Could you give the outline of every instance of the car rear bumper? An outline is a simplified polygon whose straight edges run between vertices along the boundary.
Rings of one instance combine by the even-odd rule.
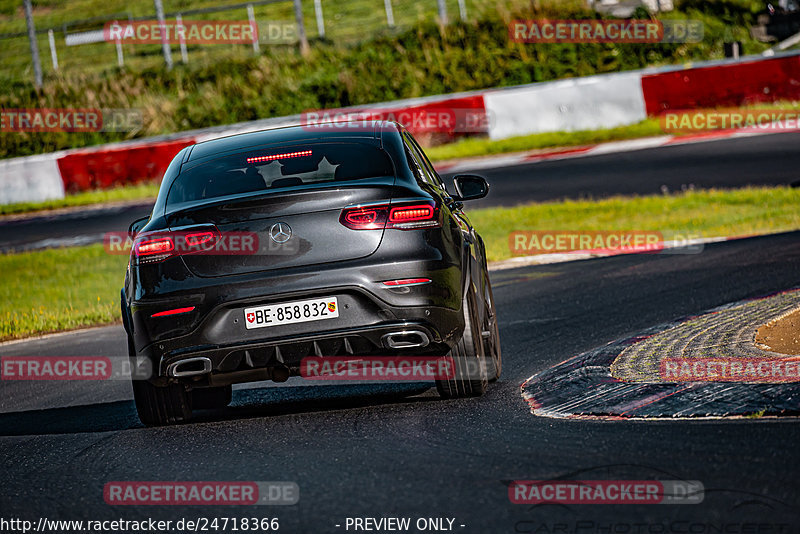
[[[440,355],[447,352],[448,346],[442,335],[430,324],[420,322],[394,321],[363,328],[350,328],[296,336],[291,336],[209,348],[199,347],[187,347],[178,354],[172,353],[162,355],[159,360],[157,381],[164,382],[179,380],[199,386],[220,385],[258,380],[275,379],[277,373],[298,376],[303,358],[311,356],[324,357],[348,356],[352,355],[377,357],[403,355]],[[408,348],[390,348],[386,342],[394,337],[407,344]]]
[[[202,330],[187,336],[152,344],[138,354],[151,360],[154,374],[151,380],[156,383],[175,381],[187,382],[199,386],[217,385],[275,378],[275,371],[297,376],[303,359],[310,356],[330,357],[355,355],[359,356],[444,355],[456,341],[463,330],[463,321],[461,312],[443,308],[428,307],[397,310],[382,310],[381,317],[375,317],[376,321],[366,326],[330,325],[324,329],[309,329],[304,332],[272,336],[265,332],[254,338],[243,340],[232,336],[224,342],[216,344],[198,343],[203,337]]]
[[[193,275],[183,268],[179,258],[161,263],[156,271],[151,267],[141,273],[134,265],[126,282],[128,293],[125,322],[137,354],[150,360],[157,381],[172,380],[203,381],[202,376],[170,377],[168,371],[178,362],[192,358],[207,358],[211,369],[202,375],[220,375],[280,366],[294,371],[305,356],[375,355],[380,356],[445,354],[460,338],[465,324],[461,308],[464,279],[461,257],[443,257],[441,243],[435,243],[436,232],[400,232],[374,254],[365,258],[319,265],[207,278]],[[321,297],[337,297],[339,316],[331,319],[252,329],[245,328],[245,308],[287,303]],[[384,336],[412,329],[427,338],[426,342],[406,348],[392,347]],[[385,286],[383,281],[425,277],[430,283],[408,286]],[[177,308],[193,308],[190,312],[166,316],[153,316],[163,311]],[[205,369],[209,364],[203,361],[196,369]],[[408,250],[416,251],[409,258]]]
[[[130,322],[137,354],[150,360],[154,371],[153,382],[183,381],[200,386],[268,379],[275,368],[296,375],[304,356],[386,355],[444,355],[460,337],[464,329],[463,316],[460,308],[461,288],[460,270],[439,264],[437,269],[430,269],[430,262],[405,262],[414,264],[414,269],[391,270],[384,275],[366,274],[359,270],[355,277],[363,283],[301,290],[276,292],[275,286],[287,289],[308,283],[308,279],[292,281],[291,274],[259,281],[238,278],[206,287],[202,293],[194,292],[149,298],[131,302]],[[245,327],[244,308],[333,296],[338,300],[339,318],[253,329]],[[409,287],[387,288],[373,281],[391,279],[400,272],[431,278],[431,283]],[[151,317],[165,308],[192,306],[196,309],[188,313],[163,317]],[[372,279],[371,287],[365,287],[364,278]],[[328,280],[347,274],[340,270]],[[260,294],[253,295],[257,286]]]

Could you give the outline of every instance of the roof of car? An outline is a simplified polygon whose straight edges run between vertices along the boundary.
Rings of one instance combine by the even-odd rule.
[[[383,132],[390,132],[399,133],[403,127],[396,122],[380,120],[376,121],[367,120],[365,121],[345,121],[309,124],[269,129],[229,136],[202,142],[193,146],[185,161],[193,161],[211,156],[253,147],[276,144],[289,144],[307,142],[320,142],[326,140],[349,138],[380,139]]]

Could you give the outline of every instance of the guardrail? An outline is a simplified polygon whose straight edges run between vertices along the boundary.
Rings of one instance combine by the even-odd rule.
[[[215,4],[205,5],[209,0],[191,2],[202,7],[164,12],[165,20],[174,24],[178,18],[184,23],[201,20],[230,20],[251,21],[257,26],[278,24],[294,28],[290,39],[270,39],[266,28],[261,42],[227,46],[182,46],[173,42],[169,48],[170,62],[173,53],[184,63],[198,62],[237,53],[263,53],[267,45],[293,49],[307,47],[309,40],[323,40],[343,44],[352,44],[371,37],[380,32],[390,32],[411,26],[420,19],[437,20],[466,20],[487,6],[493,5],[493,0],[323,0],[216,0]],[[103,34],[104,24],[116,21],[122,24],[158,19],[156,14],[134,9],[124,12],[102,14],[89,18],[69,21],[59,24],[48,24],[44,16],[33,16],[37,48],[42,51],[41,66],[45,76],[52,73],[98,70],[125,64],[138,69],[163,63],[165,59],[160,44],[148,44],[107,41]],[[0,46],[4,51],[0,64],[0,69],[13,78],[28,79],[30,75],[31,57],[28,31],[0,33]],[[50,61],[43,59],[49,49]]]

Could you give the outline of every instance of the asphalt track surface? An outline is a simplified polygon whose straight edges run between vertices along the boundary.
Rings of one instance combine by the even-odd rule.
[[[487,177],[491,186],[491,195],[483,200],[471,203],[469,207],[513,206],[523,202],[542,201],[566,198],[600,198],[612,195],[659,194],[665,190],[673,192],[691,187],[704,188],[734,188],[749,185],[787,185],[800,181],[800,133],[781,133],[743,138],[735,138],[609,154],[539,162],[495,169],[482,169],[476,172]],[[151,206],[145,203],[140,205],[73,212],[66,215],[45,215],[28,219],[0,221],[0,254],[11,251],[100,242],[104,232],[114,231],[125,232],[132,220],[149,214]]]
[[[742,299],[797,286],[800,261],[800,232],[708,244],[702,253],[689,255],[630,255],[493,272],[504,359],[504,376],[481,398],[443,402],[427,384],[403,386],[330,384],[312,386],[298,378],[279,388],[265,384],[236,390],[231,408],[201,413],[193,424],[163,428],[144,428],[137,420],[127,382],[0,382],[0,516],[28,519],[170,519],[208,517],[278,517],[282,533],[355,532],[344,528],[347,517],[444,517],[455,518],[454,532],[509,533],[787,533],[800,531],[800,425],[796,418],[675,421],[597,421],[549,419],[532,416],[518,389],[523,380],[572,356],[669,320]],[[209,480],[295,481],[301,488],[297,505],[277,507],[108,506],[102,496],[106,481]],[[583,480],[688,480],[701,482],[706,490],[701,504],[659,505],[550,504],[537,506],[510,504],[506,484],[513,480],[541,480],[557,478]],[[110,327],[0,346],[0,355],[119,355],[125,349],[122,328]]]
[[[558,160],[544,161],[501,169],[493,169],[477,172],[486,176],[492,187],[491,196],[482,207],[493,205],[515,205],[523,202],[551,200],[565,198],[600,198],[615,195],[648,195],[679,191],[689,188],[736,188],[752,185],[772,186],[794,184],[800,180],[800,133],[782,133],[780,134],[726,139]]]

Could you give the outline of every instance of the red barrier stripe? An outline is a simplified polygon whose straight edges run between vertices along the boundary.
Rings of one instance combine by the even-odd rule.
[[[184,139],[121,147],[104,150],[89,150],[73,152],[59,158],[57,162],[66,193],[71,193],[95,189],[106,189],[119,186],[161,179],[174,156],[184,147],[194,144],[194,139]]]
[[[788,57],[729,64],[717,66],[682,70],[642,76],[642,89],[648,117],[669,110],[713,108],[724,106],[738,106],[784,99],[800,99],[800,56]]]
[[[160,179],[174,156],[183,148],[196,142],[192,137],[183,139],[131,146],[124,146],[103,150],[85,150],[72,152],[58,159],[58,167],[67,193],[71,193],[95,189],[105,189],[125,185]],[[473,95],[413,106],[391,107],[381,108],[381,114],[394,115],[404,113],[413,117],[434,117],[438,113],[450,113],[454,110],[461,112],[468,110],[485,114],[484,95]],[[446,136],[454,138],[462,132],[442,131],[441,124],[437,124],[432,128],[425,124],[411,123],[406,126],[413,134],[420,134],[435,130]]]

